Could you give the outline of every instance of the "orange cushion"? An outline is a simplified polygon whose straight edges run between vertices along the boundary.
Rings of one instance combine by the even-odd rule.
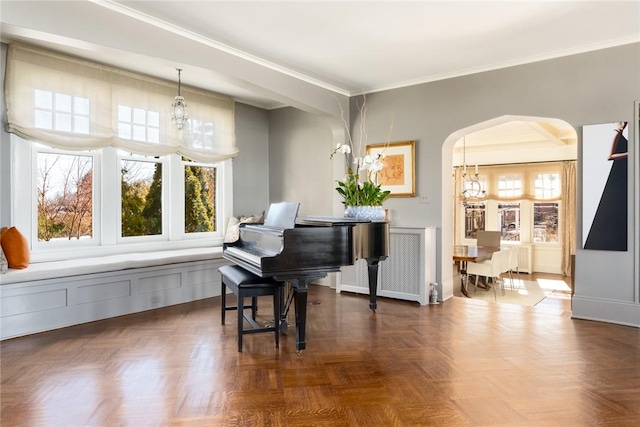
[[[23,269],[28,267],[30,260],[30,255],[29,246],[27,240],[19,231],[16,227],[12,227],[4,231],[0,236],[0,243],[4,252],[10,268],[19,269]]]

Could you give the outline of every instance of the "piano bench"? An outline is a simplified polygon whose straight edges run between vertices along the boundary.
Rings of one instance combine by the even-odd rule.
[[[236,265],[226,265],[218,269],[221,275],[221,323],[225,325],[225,313],[229,310],[237,310],[238,340],[238,352],[242,352],[242,339],[244,334],[248,334],[264,332],[274,332],[276,348],[280,347],[279,343],[281,304],[283,297],[283,283],[271,278],[261,278]],[[274,319],[273,326],[259,326],[255,321],[257,310],[257,297],[273,295]],[[230,289],[237,296],[237,306],[226,306],[226,291],[225,287]],[[250,329],[244,329],[244,318],[252,325]],[[251,297],[251,305],[245,305],[243,301],[247,297]],[[251,309],[251,316],[244,310],[249,308]]]

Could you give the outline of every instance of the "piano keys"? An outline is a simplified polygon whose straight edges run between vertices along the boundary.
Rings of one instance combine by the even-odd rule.
[[[328,273],[339,271],[342,266],[351,265],[361,258],[367,261],[369,278],[370,300],[369,306],[374,312],[377,307],[376,301],[378,266],[379,262],[387,258],[389,251],[389,223],[382,221],[361,221],[344,218],[322,217],[309,217],[304,220],[293,223],[289,220],[269,219],[275,211],[279,217],[282,213],[290,219],[292,208],[297,212],[297,204],[278,204],[271,206],[264,225],[244,224],[240,228],[239,239],[235,242],[223,244],[223,257],[261,277],[272,277],[277,280],[289,282],[293,286],[296,324],[296,350],[301,351],[306,348],[306,311],[308,287],[310,283],[325,277]]]

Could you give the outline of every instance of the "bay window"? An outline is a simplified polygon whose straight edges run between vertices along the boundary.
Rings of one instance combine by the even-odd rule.
[[[11,134],[11,211],[12,222],[29,239],[34,260],[58,259],[139,250],[166,249],[221,244],[224,218],[231,216],[231,160],[237,153],[234,134],[234,103],[230,98],[206,91],[187,87],[181,92],[189,104],[192,117],[181,132],[173,126],[167,112],[176,91],[174,83],[164,81],[23,44],[10,44],[8,50],[5,80],[8,130]]]
[[[563,226],[562,219],[562,181],[564,162],[550,162],[548,163],[480,166],[478,180],[481,185],[482,197],[464,197],[463,192],[467,185],[463,178],[460,168],[456,168],[454,175],[456,180],[455,191],[455,244],[472,244],[478,230],[496,230],[501,232],[501,240],[506,243],[514,242],[558,245]]]

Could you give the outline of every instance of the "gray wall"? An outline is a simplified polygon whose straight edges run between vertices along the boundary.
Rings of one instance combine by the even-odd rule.
[[[333,163],[329,158],[330,152],[334,146],[333,140],[334,136],[331,127],[333,121],[327,116],[307,113],[293,108],[283,108],[269,112],[270,128],[269,132],[270,154],[269,164],[270,178],[270,193],[272,202],[288,201],[300,203],[299,217],[310,215],[331,215],[333,211],[332,203],[335,184],[332,177]]]
[[[391,141],[416,140],[416,195],[429,196],[430,203],[420,204],[418,198],[394,198],[385,203],[394,226],[440,227],[438,258],[438,282],[449,281],[451,233],[447,207],[450,203],[450,176],[452,136],[467,127],[505,115],[517,115],[556,118],[566,121],[577,130],[581,146],[581,126],[625,120],[630,122],[628,135],[637,135],[637,123],[633,121],[633,102],[640,99],[640,44],[634,44],[463,77],[371,94],[367,96],[368,108],[367,119],[368,143],[384,142],[387,136],[391,115],[396,117]],[[344,101],[330,93],[305,92],[306,106],[268,111],[238,104],[236,111],[236,133],[240,154],[234,161],[234,214],[248,214],[267,209],[268,203],[285,200],[301,202],[301,215],[315,214],[319,215],[340,214],[341,208],[334,186],[343,165],[329,159],[329,152],[343,136],[337,130],[338,118],[316,112],[332,110],[328,100]],[[576,258],[575,296],[573,302],[573,316],[640,326],[640,310],[638,276],[638,231],[635,227],[638,200],[637,165],[638,145],[630,143],[629,182],[629,252],[578,251]],[[6,151],[0,153],[0,193],[6,194],[9,160]],[[7,223],[9,207],[3,203],[0,207],[0,221]],[[6,135],[2,129],[0,147],[4,151]],[[351,127],[358,129],[357,113]],[[582,241],[579,221],[577,242]],[[578,221],[581,216],[578,200]]]
[[[238,103],[235,107],[235,119],[236,143],[239,150],[239,155],[233,159],[233,180],[234,184],[233,205],[233,215],[238,216],[243,215],[248,216],[266,211],[269,205],[269,125],[268,112],[262,109]]]
[[[419,198],[393,198],[386,202],[394,226],[440,227],[438,265],[450,266],[450,251],[443,257],[443,247],[451,249],[451,222],[444,219],[452,207],[443,205],[443,192],[449,195],[451,184],[442,178],[450,179],[452,134],[463,129],[504,115],[535,116],[564,120],[576,129],[581,149],[581,128],[584,125],[629,120],[629,135],[636,135],[637,123],[633,122],[634,100],[640,100],[640,43],[367,95],[368,112],[367,112],[368,143],[385,142],[391,117],[396,116],[391,141],[416,140],[416,194],[429,196],[430,203],[420,204]],[[327,159],[332,146],[327,124],[327,134],[323,130],[322,118],[291,109],[270,112],[270,187],[272,202],[281,198],[304,198],[306,203],[314,210],[312,213],[325,214],[324,206],[333,206],[333,213],[340,212],[336,209],[333,177],[328,171],[335,167]],[[573,317],[597,319],[640,326],[639,288],[636,270],[638,269],[638,232],[633,228],[638,185],[633,178],[637,174],[637,144],[631,144],[629,165],[629,252],[577,251]],[[439,283],[450,279],[450,273],[440,266],[437,274]],[[578,194],[577,242],[581,242],[580,197]],[[352,129],[358,130],[358,116],[351,100]],[[315,200],[306,202],[311,193]]]

